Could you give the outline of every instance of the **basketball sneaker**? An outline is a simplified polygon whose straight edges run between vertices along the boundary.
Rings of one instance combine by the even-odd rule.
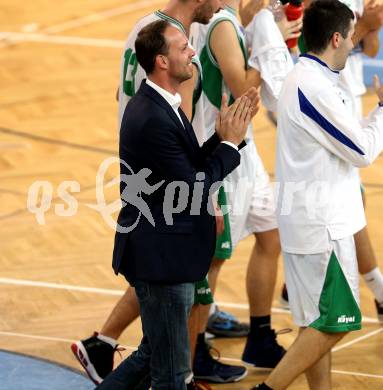
[[[243,337],[248,335],[249,331],[249,325],[245,323],[242,323],[231,314],[220,310],[219,310],[217,306],[215,312],[209,316],[207,327],[207,332],[216,336],[217,337]]]
[[[121,350],[123,348],[117,346],[113,347],[108,343],[97,338],[98,333],[96,331],[90,338],[82,340],[72,344],[71,347],[72,352],[83,367],[92,381],[96,384],[100,384],[107,375],[113,370],[114,358],[114,353]]]
[[[272,328],[266,335],[261,338],[250,335],[248,336],[244,351],[242,356],[242,360],[247,363],[252,364],[257,367],[264,368],[273,368],[277,365],[287,351],[276,341],[277,334]],[[286,331],[282,331],[283,333]]]
[[[196,379],[214,383],[230,383],[239,381],[247,375],[247,370],[245,367],[241,366],[230,365],[222,363],[217,359],[213,358],[210,352],[213,348],[209,344],[205,342],[197,342],[193,367],[194,378]]]
[[[383,322],[383,303],[379,303],[376,299],[375,302],[375,304],[377,312],[378,321],[381,322]]]

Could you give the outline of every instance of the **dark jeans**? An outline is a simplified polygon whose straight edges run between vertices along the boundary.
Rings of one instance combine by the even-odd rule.
[[[153,390],[186,390],[185,379],[191,376],[188,324],[189,315],[194,299],[194,284],[190,283],[166,285],[153,284],[137,281],[135,287],[140,306],[143,332],[144,336],[137,350],[126,359],[110,374],[104,380],[96,389],[101,390],[147,390],[150,386],[150,377]]]

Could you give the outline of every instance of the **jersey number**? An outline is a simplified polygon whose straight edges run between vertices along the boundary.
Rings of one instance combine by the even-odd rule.
[[[138,66],[138,62],[135,54],[130,47],[124,54],[124,74],[123,91],[127,96],[132,97],[135,93],[135,77],[137,70]]]

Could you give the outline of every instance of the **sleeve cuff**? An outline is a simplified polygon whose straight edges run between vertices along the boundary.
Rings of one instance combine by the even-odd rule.
[[[232,147],[236,150],[238,151],[238,147],[234,144],[228,141],[222,141],[220,142],[228,145]]]

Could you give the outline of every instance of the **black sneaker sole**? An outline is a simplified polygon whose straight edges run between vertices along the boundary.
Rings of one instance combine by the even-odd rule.
[[[248,373],[247,368],[242,375],[238,376],[234,376],[224,379],[218,376],[199,376],[194,374],[194,379],[204,381],[211,383],[218,383],[220,384],[237,382],[241,380],[246,377]]]

